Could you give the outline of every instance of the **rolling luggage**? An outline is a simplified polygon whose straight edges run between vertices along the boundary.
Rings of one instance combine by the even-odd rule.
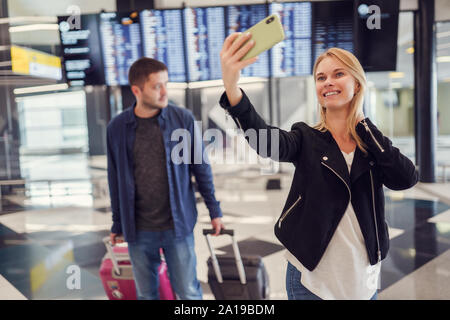
[[[135,282],[133,277],[132,268],[128,252],[128,247],[124,246],[112,246],[108,237],[104,237],[103,241],[107,249],[107,253],[103,259],[99,272],[106,294],[110,300],[135,300],[137,299]],[[161,300],[176,300],[175,294],[171,286],[167,271],[167,265],[164,259],[162,249],[160,249],[162,259],[161,264],[158,269],[159,277],[159,292]]]
[[[210,239],[210,235],[216,231],[204,229],[203,233],[206,237],[207,242],[211,255],[207,262],[208,266],[208,282],[214,295],[217,300],[262,300],[269,299],[269,281],[267,272],[260,256],[256,255],[248,255],[241,257],[233,230],[221,230],[221,234],[227,234],[231,236],[234,256],[222,256],[216,257]]]

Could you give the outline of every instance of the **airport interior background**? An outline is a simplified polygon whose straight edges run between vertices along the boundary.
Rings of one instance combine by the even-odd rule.
[[[153,56],[167,63],[169,70],[169,100],[191,110],[204,131],[213,128],[224,133],[223,143],[209,150],[217,198],[221,203],[226,227],[235,231],[241,253],[261,255],[269,275],[270,299],[287,299],[285,288],[286,251],[273,234],[273,226],[282,210],[293,175],[293,165],[285,163],[277,164],[255,156],[218,103],[223,90],[218,53],[227,33],[247,28],[274,11],[285,17],[286,40],[261,56],[258,63],[244,71],[240,84],[265,120],[286,130],[300,120],[312,125],[317,121],[317,103],[311,70],[314,59],[329,46],[343,47],[371,58],[365,62],[368,84],[363,111],[393,143],[422,170],[418,160],[426,159],[427,172],[416,186],[406,191],[385,190],[386,215],[391,243],[389,254],[382,264],[378,299],[450,299],[450,2],[446,0],[383,1],[398,5],[381,20],[381,38],[367,40],[357,20],[364,3],[381,5],[382,1],[281,1],[275,2],[230,0],[214,1],[214,8],[205,0],[186,1],[187,7],[179,0],[131,1],[109,0],[0,0],[0,299],[107,299],[99,274],[100,263],[107,252],[102,239],[109,235],[112,222],[107,178],[106,127],[112,118],[134,102],[126,77],[129,64],[141,56]],[[215,299],[208,284],[207,269],[208,249],[201,230],[210,227],[208,210],[198,195],[199,220],[194,230],[199,279],[206,299]],[[432,46],[428,46],[421,25],[425,2],[432,3]],[[80,289],[67,286],[69,266],[77,266],[81,273]],[[219,255],[232,253],[229,237],[219,237],[213,241]],[[431,84],[426,91],[421,88],[424,76]],[[427,72],[421,65],[427,58],[431,62]],[[423,102],[424,92],[429,92],[429,105]],[[429,126],[419,124],[427,114]],[[224,160],[226,152],[237,156]]]

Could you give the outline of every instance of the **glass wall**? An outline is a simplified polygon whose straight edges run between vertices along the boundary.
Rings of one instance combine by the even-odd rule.
[[[86,152],[88,147],[88,140],[85,104],[85,95],[84,91],[75,91],[73,92],[58,93],[17,98],[21,132],[21,154],[55,154],[67,152]]]
[[[411,12],[401,12],[399,16],[398,42],[397,55],[397,67],[395,71],[391,72],[369,72],[366,74],[368,82],[368,88],[365,103],[365,115],[372,119],[383,133],[390,138],[397,147],[415,163],[414,117],[414,59],[413,38],[414,14]]]
[[[21,144],[20,151],[21,176],[27,181],[25,191],[26,199],[22,200],[25,205],[41,206],[54,206],[75,204],[92,206],[93,184],[100,183],[99,179],[95,180],[91,173],[88,156],[88,135],[85,91],[71,91],[20,97],[16,98],[18,108]]]

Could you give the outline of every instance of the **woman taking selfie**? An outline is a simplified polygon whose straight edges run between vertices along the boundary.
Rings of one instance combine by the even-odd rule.
[[[392,144],[363,113],[362,109],[366,82],[364,71],[356,57],[350,52],[332,47],[316,59],[313,72],[320,116],[319,123],[312,128],[303,122],[295,123],[289,132],[270,126],[258,115],[247,96],[237,85],[241,69],[255,62],[257,58],[239,61],[254,45],[249,35],[237,39],[239,34],[235,33],[226,38],[221,52],[222,74],[225,90],[220,100],[221,106],[230,114],[241,129],[272,130],[278,130],[278,138],[271,140],[271,135],[267,133],[266,150],[273,150],[274,144],[279,154],[267,154],[274,160],[294,163],[295,171],[287,200],[274,228],[275,234],[287,250],[286,290],[289,299],[376,299],[381,262],[386,257],[389,247],[388,227],[385,221],[383,185],[393,190],[402,190],[414,186],[418,179],[414,164],[397,149]]]

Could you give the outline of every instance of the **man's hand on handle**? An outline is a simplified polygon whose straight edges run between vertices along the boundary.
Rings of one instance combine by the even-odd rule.
[[[117,243],[123,243],[124,241],[122,237],[121,239],[122,235],[123,234],[120,234],[110,233],[110,241],[112,246],[113,244],[113,246]]]
[[[213,236],[218,236],[220,233],[221,229],[225,229],[224,225],[222,221],[222,218],[218,217],[211,220],[212,227],[215,231],[215,235],[214,233]]]
[[[240,71],[247,66],[257,61],[258,57],[256,57],[241,61],[240,60],[254,45],[254,41],[250,40],[241,48],[244,43],[251,38],[250,32],[236,41],[237,37],[242,33],[234,33],[226,38],[220,53],[222,72],[222,78],[228,99],[231,105],[234,106],[239,103],[243,95],[237,85],[240,77]]]

